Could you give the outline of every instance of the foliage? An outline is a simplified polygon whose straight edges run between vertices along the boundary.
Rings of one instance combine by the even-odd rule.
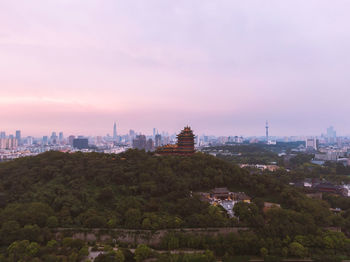
[[[214,256],[221,257],[226,261],[232,261],[239,256],[243,259],[248,255],[262,256],[271,261],[290,256],[300,257],[311,256],[350,256],[350,240],[342,233],[328,232],[323,228],[333,226],[343,227],[344,232],[350,232],[350,205],[347,199],[325,196],[326,201],[307,198],[300,190],[291,187],[286,183],[288,174],[283,173],[269,174],[250,174],[248,171],[214,157],[200,153],[189,157],[175,156],[158,157],[138,150],[130,150],[120,155],[92,153],[72,153],[48,152],[35,157],[22,158],[17,160],[0,164],[0,189],[6,202],[0,210],[0,246],[4,254],[0,261],[81,261],[88,253],[87,245],[83,241],[70,238],[56,239],[53,229],[58,227],[87,228],[125,228],[157,230],[190,227],[228,227],[236,225],[250,227],[251,231],[244,231],[234,234],[211,236],[194,235],[171,232],[163,238],[159,248],[170,250],[186,248],[204,250],[209,250],[204,254],[160,255],[158,259],[165,261],[212,261]],[[237,203],[233,210],[236,218],[229,218],[221,208],[212,206],[202,201],[196,192],[207,192],[212,188],[225,186],[230,189],[245,192],[253,198],[253,203]],[[150,248],[141,244],[132,255],[128,249],[108,250],[97,259],[103,261],[137,261],[156,256]],[[263,209],[266,200],[279,203],[282,208]],[[332,207],[342,207],[345,211],[340,214],[334,214],[328,209]]]

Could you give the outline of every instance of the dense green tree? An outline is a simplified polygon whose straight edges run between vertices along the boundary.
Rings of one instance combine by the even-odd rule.
[[[138,246],[135,251],[135,258],[136,262],[140,262],[145,260],[153,256],[153,251],[147,246],[142,244]]]
[[[305,257],[307,254],[307,250],[304,246],[297,242],[292,242],[289,246],[289,253],[293,256],[301,258]]]

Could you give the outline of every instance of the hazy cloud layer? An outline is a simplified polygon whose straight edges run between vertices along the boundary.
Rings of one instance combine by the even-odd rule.
[[[177,1],[159,0],[128,1],[104,0],[52,0],[18,1],[0,0],[0,130],[12,131],[22,129],[25,134],[41,134],[56,130],[74,133],[101,134],[110,133],[114,119],[124,133],[130,128],[149,133],[154,126],[162,130],[176,131],[188,123],[199,133],[208,133],[220,135],[263,134],[265,119],[271,122],[271,133],[276,135],[309,134],[318,134],[332,123],[341,134],[350,134],[350,126],[346,117],[350,112],[349,98],[350,92],[350,30],[349,1],[297,0],[241,1],[181,0]]]

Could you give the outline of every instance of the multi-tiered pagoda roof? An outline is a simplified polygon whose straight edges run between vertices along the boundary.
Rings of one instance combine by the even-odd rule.
[[[156,153],[163,155],[191,155],[195,153],[194,142],[195,134],[194,136],[193,132],[189,126],[187,126],[177,135],[177,139],[178,141],[176,145],[166,145],[157,149]]]

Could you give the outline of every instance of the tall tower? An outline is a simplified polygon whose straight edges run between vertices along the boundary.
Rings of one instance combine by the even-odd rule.
[[[20,130],[16,130],[16,136],[15,134],[18,144],[21,145],[21,131]]]
[[[117,130],[116,123],[115,121],[113,128],[113,140],[116,141],[117,139]]]
[[[266,131],[266,142],[268,145],[269,139],[269,130],[268,121],[266,121],[266,127],[265,125]]]

